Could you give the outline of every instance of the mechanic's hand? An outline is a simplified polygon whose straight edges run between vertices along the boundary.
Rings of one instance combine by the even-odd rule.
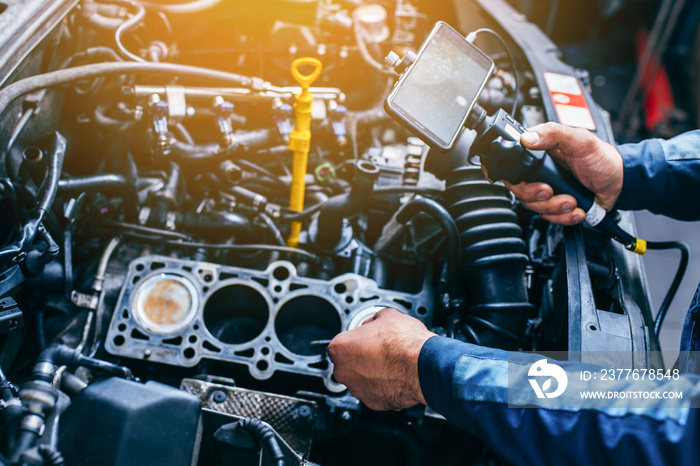
[[[525,147],[536,150],[546,150],[556,159],[565,163],[582,184],[596,194],[596,202],[607,210],[612,209],[621,192],[623,181],[623,164],[621,155],[614,146],[604,142],[587,130],[570,127],[555,123],[545,123],[531,128],[521,136],[521,142]],[[522,183],[517,185],[505,184],[521,200],[524,206],[538,213],[548,221],[564,225],[571,225],[579,223],[585,219],[585,212],[577,206],[576,200],[572,196],[563,194],[554,196],[552,188],[544,183]]]
[[[381,310],[357,328],[337,335],[328,346],[328,354],[334,365],[334,374],[337,381],[347,386],[351,394],[358,398],[370,408],[375,410],[404,409],[421,403],[426,404],[420,386],[418,374],[418,357],[423,344],[434,335],[419,320],[405,315],[394,309],[388,308]]]

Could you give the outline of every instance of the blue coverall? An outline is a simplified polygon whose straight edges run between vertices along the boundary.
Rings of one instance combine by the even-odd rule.
[[[451,422],[471,432],[506,460],[518,465],[593,465],[616,464],[655,465],[700,465],[700,409],[700,372],[695,352],[700,351],[700,284],[685,319],[681,340],[680,377],[673,387],[683,387],[683,399],[644,402],[643,408],[625,403],[613,403],[601,409],[578,409],[567,403],[566,392],[558,399],[556,408],[508,408],[508,352],[487,348],[443,337],[433,337],[424,344],[419,357],[419,375],[421,388],[428,405]],[[700,129],[669,140],[648,140],[641,143],[618,146],[624,165],[623,191],[615,207],[621,210],[646,210],[684,220],[700,220]],[[640,382],[623,380],[616,383],[616,389],[645,387],[658,388],[668,380]],[[584,365],[573,362],[558,364],[574,379]],[[587,381],[587,390],[609,389],[609,382]],[[525,368],[543,357],[529,354],[519,358]]]

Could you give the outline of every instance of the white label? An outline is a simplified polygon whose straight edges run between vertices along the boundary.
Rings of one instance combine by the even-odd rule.
[[[585,221],[590,226],[594,227],[600,223],[605,217],[608,212],[598,204],[595,201],[592,206],[586,214]]]
[[[573,76],[546,72],[548,73],[544,73],[544,78],[551,93],[560,93],[574,95],[581,95],[582,91],[577,78]]]
[[[555,108],[560,121],[564,125],[582,128],[590,130],[595,130],[596,126],[591,113],[588,108],[566,105],[557,104]]]

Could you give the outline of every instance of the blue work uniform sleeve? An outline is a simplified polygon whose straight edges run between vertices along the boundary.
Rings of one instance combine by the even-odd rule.
[[[606,404],[604,409],[577,409],[573,394],[567,401],[567,393],[577,385],[580,371],[585,368],[595,370],[595,366],[572,362],[557,363],[569,374],[569,387],[557,400],[557,408],[508,407],[508,352],[482,347],[443,337],[433,337],[424,344],[419,357],[419,373],[421,389],[429,406],[452,423],[469,431],[504,459],[517,465],[588,465],[595,464],[700,465],[700,420],[695,407],[700,399],[699,387],[700,377],[693,375],[682,375],[673,385],[675,390],[682,388],[684,399],[644,402],[644,408],[636,407],[628,401]],[[520,353],[517,363],[528,367],[543,356]],[[587,390],[610,390],[610,385],[592,379],[585,384]],[[615,390],[638,389],[640,382],[617,381]],[[646,388],[660,388],[664,381],[646,381]]]
[[[700,130],[694,130],[668,140],[651,139],[635,144],[628,144],[617,146],[622,157],[624,166],[623,188],[615,207],[622,210],[646,210],[681,220],[700,220]]]

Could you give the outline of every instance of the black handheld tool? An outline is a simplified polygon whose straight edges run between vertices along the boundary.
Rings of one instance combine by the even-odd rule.
[[[598,228],[620,243],[629,250],[639,254],[646,252],[647,242],[631,235],[622,230],[615,221],[615,213],[607,211],[594,201],[595,195],[575,178],[572,173],[560,165],[545,151],[530,150],[520,143],[520,135],[526,131],[512,116],[500,108],[494,115],[488,116],[482,107],[475,105],[465,125],[477,132],[477,137],[471,149],[471,153],[480,156],[481,163],[485,166],[491,179],[508,181],[513,184],[524,182],[543,182],[549,184],[553,189],[554,194],[569,194],[575,198],[579,207],[586,212],[585,220],[588,225]]]

